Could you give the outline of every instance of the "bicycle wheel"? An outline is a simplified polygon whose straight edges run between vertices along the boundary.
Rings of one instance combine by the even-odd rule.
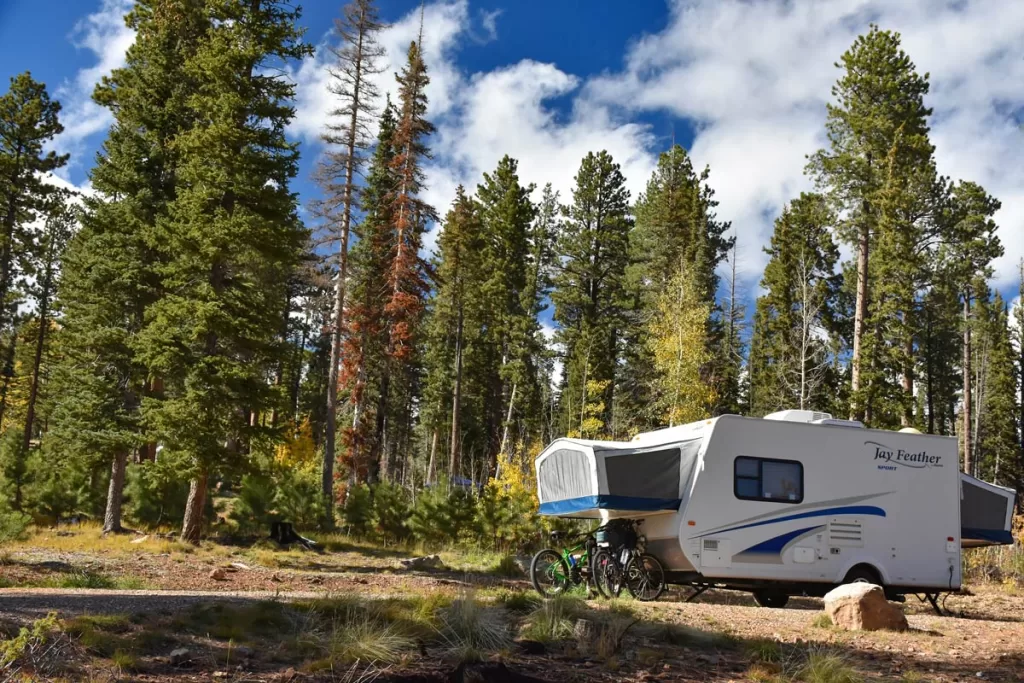
[[[653,556],[647,554],[632,557],[627,566],[625,572],[625,583],[628,590],[635,599],[642,601],[652,601],[660,597],[666,588],[664,571],[659,560]]]
[[[535,555],[531,563],[531,579],[534,587],[543,597],[551,597],[564,591],[570,583],[569,570],[564,560],[559,553],[551,549],[543,549]]]
[[[622,587],[622,572],[615,557],[608,550],[600,550],[594,555],[592,563],[592,573],[595,585],[599,594],[604,598],[615,598],[620,595]]]

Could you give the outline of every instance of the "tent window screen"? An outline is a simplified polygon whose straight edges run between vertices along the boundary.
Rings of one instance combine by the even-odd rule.
[[[973,485],[969,482],[962,482],[961,520],[962,528],[973,529],[1001,530],[1005,528],[1008,506],[1012,504],[1012,500],[998,494]]]
[[[803,467],[801,462],[740,456],[734,460],[734,492],[736,497],[743,500],[748,500],[793,503],[800,503],[803,499]]]
[[[680,482],[680,450],[676,448],[642,453],[631,453],[605,457],[605,463],[608,485],[609,495],[660,499],[678,499]]]
[[[561,449],[554,452],[540,464],[539,478],[540,502],[558,501],[594,495],[596,491],[592,490],[591,465],[587,455],[583,452],[566,449]]]

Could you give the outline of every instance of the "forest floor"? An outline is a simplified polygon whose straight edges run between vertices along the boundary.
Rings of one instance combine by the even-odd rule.
[[[542,604],[512,564],[493,554],[454,551],[440,554],[447,570],[410,571],[399,562],[418,554],[402,548],[381,549],[337,537],[321,538],[325,551],[277,550],[263,543],[247,547],[208,543],[193,549],[157,535],[102,537],[94,526],[36,533],[29,540],[0,547],[0,636],[0,680],[185,681],[369,681],[423,683],[446,681],[751,681],[765,683],[855,683],[859,681],[1024,681],[1024,593],[1007,586],[974,586],[968,594],[948,596],[941,618],[910,595],[906,606],[911,632],[848,633],[834,628],[822,616],[820,599],[793,599],[787,609],[760,609],[744,594],[711,591],[686,604],[687,589],[672,588],[659,602],[560,600]],[[456,673],[458,661],[482,662]]]

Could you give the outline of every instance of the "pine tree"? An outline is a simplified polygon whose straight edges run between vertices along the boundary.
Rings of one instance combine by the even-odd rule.
[[[59,120],[60,104],[50,99],[44,84],[33,80],[28,71],[11,78],[10,90],[0,97],[0,241],[0,331],[9,324],[14,313],[9,302],[17,275],[18,260],[32,249],[29,225],[38,215],[45,215],[47,198],[57,189],[44,181],[45,175],[65,165],[68,158],[46,150],[47,143],[64,130]]]
[[[536,215],[536,208],[530,200],[534,186],[520,184],[517,161],[505,155],[493,173],[485,173],[483,183],[478,186],[477,192],[485,234],[485,258],[488,277],[483,286],[483,295],[489,303],[490,319],[486,321],[487,343],[493,356],[489,390],[486,403],[488,435],[487,455],[489,462],[488,471],[493,476],[499,451],[508,453],[508,436],[513,415],[523,416],[528,404],[524,399],[535,394],[535,373],[537,350],[534,346],[532,304],[527,293],[531,254],[531,227]]]
[[[963,383],[961,417],[961,439],[964,472],[972,473],[973,467],[972,423],[977,407],[972,405],[974,390],[972,386],[971,312],[973,298],[983,289],[988,289],[985,280],[992,274],[991,261],[1003,254],[1003,248],[997,235],[997,227],[992,217],[1000,207],[1000,202],[986,193],[977,183],[961,181],[951,189],[941,209],[939,217],[944,243],[940,253],[940,276],[954,287],[961,300],[962,315],[961,328],[963,336],[962,351],[963,364],[961,369]]]
[[[355,212],[359,209],[360,186],[358,182],[372,138],[370,128],[376,113],[376,102],[380,94],[373,78],[383,70],[376,63],[385,54],[376,37],[386,26],[380,21],[374,0],[355,0],[344,8],[342,17],[334,23],[341,41],[341,46],[328,48],[336,61],[329,70],[332,80],[328,90],[337,100],[337,106],[330,112],[332,119],[321,138],[329,146],[320,163],[317,176],[325,197],[315,204],[316,211],[324,221],[328,241],[336,246],[337,277],[335,284],[335,302],[331,335],[331,356],[327,388],[326,429],[322,478],[322,492],[324,499],[324,524],[329,528],[334,526],[333,486],[336,451],[336,425],[342,332],[348,269],[349,238]]]
[[[411,438],[411,425],[413,389],[418,379],[416,348],[429,287],[428,266],[420,254],[423,235],[430,221],[436,220],[435,211],[421,197],[424,175],[421,162],[430,158],[424,139],[434,131],[434,126],[425,119],[427,104],[425,89],[429,81],[419,46],[415,41],[409,47],[406,67],[396,76],[399,86],[399,115],[392,142],[396,154],[389,165],[394,178],[394,187],[388,199],[392,230],[389,260],[385,279],[388,294],[384,308],[388,338],[387,351],[390,366],[381,391],[387,398],[389,408],[394,408],[394,419],[389,426],[390,440],[380,454],[379,472],[382,479],[389,479],[397,450]]]
[[[38,254],[32,265],[33,282],[30,288],[36,307],[36,322],[37,328],[33,348],[30,385],[27,401],[23,435],[23,448],[27,453],[32,437],[36,431],[37,406],[44,377],[44,360],[50,342],[49,335],[53,321],[53,299],[59,283],[59,262],[76,225],[76,212],[69,203],[70,197],[68,193],[57,193],[46,208],[46,216],[42,233],[39,237]]]
[[[1009,309],[997,291],[991,301],[979,302],[979,351],[977,355],[977,376],[981,379],[976,388],[978,412],[975,451],[976,472],[980,478],[1005,485],[1016,485],[1020,482],[1022,473],[1017,427],[1018,405],[1018,386],[1015,365],[1015,355],[1009,327]]]
[[[876,359],[864,351],[869,342],[876,351],[883,348],[875,329],[878,322],[870,316],[870,257],[879,231],[881,194],[894,177],[901,181],[911,170],[930,164],[932,149],[927,140],[929,110],[922,101],[928,90],[928,77],[917,74],[915,66],[901,48],[899,34],[872,27],[867,35],[858,37],[836,66],[845,72],[831,91],[838,102],[828,105],[826,127],[830,148],[820,150],[809,159],[808,170],[833,203],[839,216],[838,234],[856,250],[856,296],[851,363],[852,417],[870,419],[870,394],[875,387],[864,381],[868,371],[878,371]],[[893,167],[891,153],[898,141],[900,145],[897,166]]]
[[[147,440],[139,419],[142,396],[153,388],[150,371],[137,355],[137,341],[149,308],[161,294],[157,270],[163,245],[156,226],[167,219],[168,207],[177,194],[180,153],[173,141],[191,126],[196,116],[186,104],[195,80],[182,69],[209,24],[198,4],[184,0],[139,0],[125,19],[138,36],[126,55],[126,65],[100,82],[93,99],[114,111],[114,121],[90,177],[97,196],[86,198],[81,228],[73,238],[64,257],[60,296],[63,312],[60,348],[62,357],[55,372],[55,396],[63,396],[54,409],[53,438],[59,440],[68,452],[91,462],[108,462],[111,471],[104,523],[105,531],[120,532],[122,495],[127,457]]]
[[[739,370],[735,353],[738,346],[737,309],[733,307],[731,320],[715,318],[721,312],[715,304],[719,281],[717,269],[734,247],[735,239],[726,236],[731,224],[717,220],[715,212],[718,203],[709,184],[710,168],[697,173],[687,152],[678,144],[660,156],[658,165],[636,205],[636,226],[630,237],[630,262],[627,281],[629,305],[624,333],[624,364],[618,384],[619,419],[626,433],[646,430],[660,425],[663,416],[654,409],[655,401],[650,391],[659,381],[645,336],[652,318],[656,315],[657,303],[668,282],[683,264],[692,274],[702,301],[708,305],[709,319],[704,326],[708,365],[702,369],[702,381],[714,384],[722,403],[720,412],[738,412]],[[731,343],[725,338],[732,331]]]
[[[445,217],[443,230],[438,239],[438,257],[435,271],[437,284],[427,325],[425,356],[426,376],[423,400],[423,422],[430,437],[430,454],[426,476],[428,481],[434,481],[437,460],[448,463],[444,470],[451,476],[458,476],[467,433],[469,450],[481,450],[485,447],[483,417],[479,408],[483,405],[481,388],[488,387],[484,374],[488,368],[477,362],[483,345],[485,306],[482,291],[487,274],[484,268],[484,237],[479,205],[460,185],[451,209]],[[436,451],[439,440],[447,444],[445,461]]]
[[[555,306],[555,320],[560,324],[558,339],[564,350],[564,368],[560,404],[560,432],[565,433],[579,431],[586,416],[586,405],[601,405],[600,415],[596,416],[606,429],[615,429],[612,410],[619,341],[625,317],[625,280],[629,257],[629,233],[632,222],[629,215],[629,194],[619,167],[606,151],[585,156],[577,173],[572,204],[566,209],[566,220],[556,248],[561,267],[555,278],[552,300]],[[593,395],[593,387],[600,387],[600,396]]]
[[[160,269],[164,295],[148,311],[142,354],[149,367],[164,376],[165,398],[149,398],[144,405],[145,419],[160,436],[166,450],[189,461],[191,482],[181,535],[183,541],[198,542],[210,478],[240,455],[253,430],[250,417],[273,404],[273,390],[268,381],[269,369],[283,350],[279,335],[287,283],[300,259],[306,238],[297,218],[296,197],[288,187],[297,170],[297,147],[285,139],[285,128],[294,112],[290,104],[295,85],[264,67],[275,61],[301,58],[309,53],[295,25],[299,12],[276,0],[211,0],[206,7],[211,24],[194,53],[185,61],[184,74],[196,83],[187,104],[201,118],[175,140],[181,186],[157,232],[169,260]]]
[[[388,100],[381,117],[377,142],[366,185],[362,193],[362,203],[365,214],[360,227],[359,241],[354,245],[351,254],[351,295],[347,298],[344,333],[343,363],[341,379],[351,407],[351,426],[345,433],[346,454],[344,463],[348,471],[349,489],[374,478],[383,440],[383,427],[388,403],[387,386],[388,361],[386,354],[388,333],[385,309],[389,292],[385,286],[392,245],[391,197],[395,187],[395,179],[390,169],[396,154],[394,139],[397,112]]]
[[[833,273],[839,254],[830,233],[835,219],[822,195],[804,193],[790,203],[776,221],[770,244],[764,251],[770,256],[760,285],[767,292],[757,299],[750,356],[751,410],[754,415],[761,415],[784,408],[823,409],[829,395],[833,393],[832,358],[835,351],[834,308],[840,279]]]

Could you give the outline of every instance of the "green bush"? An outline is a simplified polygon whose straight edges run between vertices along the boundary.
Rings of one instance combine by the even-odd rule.
[[[25,486],[28,482],[29,466],[27,454],[23,446],[23,434],[21,430],[12,428],[0,435],[0,495],[0,499],[6,500],[13,510],[21,511],[24,507]]]
[[[24,537],[30,522],[29,516],[21,512],[0,508],[0,544],[20,539]]]
[[[240,533],[252,533],[265,532],[278,517],[274,513],[274,505],[277,489],[273,480],[269,475],[256,473],[243,475],[230,515],[230,519],[235,522]]]
[[[421,542],[434,545],[454,543],[461,539],[474,537],[476,498],[471,492],[460,488],[456,488],[447,493],[436,487],[421,492],[418,496],[409,519],[408,526],[414,537]]]
[[[373,529],[374,517],[374,509],[373,496],[370,488],[363,483],[348,489],[343,510],[344,523],[348,534],[358,538],[367,538]]]
[[[408,530],[406,523],[410,513],[410,505],[408,492],[400,485],[387,482],[381,482],[372,488],[374,524],[376,531],[380,538],[386,542],[399,542],[408,538]]]
[[[183,473],[184,469],[175,457],[164,456],[155,461],[148,461],[128,466],[125,493],[125,512],[134,523],[151,528],[170,523],[177,524],[183,517],[188,495],[189,485],[188,479]]]
[[[320,520],[322,509],[319,474],[314,468],[286,470],[281,476],[275,499],[276,509],[283,520],[292,522],[296,527],[305,529],[315,527]]]
[[[31,480],[25,490],[26,504],[37,518],[51,524],[57,524],[61,521],[78,514],[89,514],[89,478],[80,461],[73,459],[64,460],[52,457],[46,450],[34,450],[29,457],[29,469]]]

